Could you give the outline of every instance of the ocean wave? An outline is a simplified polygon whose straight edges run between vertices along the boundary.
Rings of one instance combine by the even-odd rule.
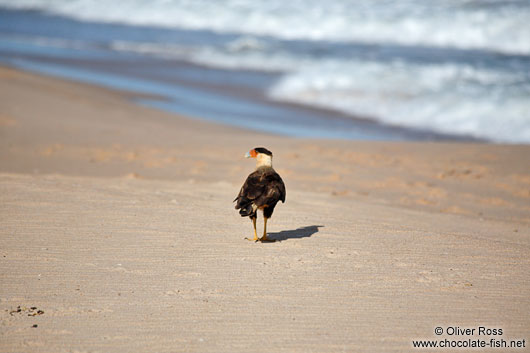
[[[530,143],[530,73],[521,71],[519,67],[514,68],[501,65],[492,65],[481,67],[465,62],[451,62],[441,61],[419,62],[396,59],[389,61],[310,56],[270,47],[270,43],[247,37],[227,42],[221,46],[205,46],[195,47],[158,43],[114,42],[111,48],[181,60],[217,68],[230,69],[247,69],[283,72],[281,79],[269,89],[268,94],[273,100],[298,103],[341,111],[354,116],[361,116],[392,125],[425,129],[452,134],[472,136],[500,142]]]
[[[296,39],[428,46],[486,50],[511,54],[530,55],[530,2],[510,0],[450,0],[428,1],[419,0],[403,1],[344,0],[332,2],[317,0],[272,0],[266,1],[218,0],[153,0],[148,2],[141,0],[127,0],[116,2],[94,0],[0,0],[0,6],[19,9],[35,9],[83,20],[167,27],[253,35],[262,35],[285,39]]]
[[[467,135],[499,142],[526,143],[530,142],[530,85],[516,73],[478,69],[469,66],[452,64],[420,65],[397,62],[391,65],[362,62],[336,62],[323,66],[302,69],[294,74],[285,76],[270,92],[271,96],[278,100],[314,105],[375,119],[383,123],[413,128],[419,128],[459,135]]]
[[[17,34],[5,29],[6,45],[18,46],[18,41],[55,49],[51,53],[62,54],[69,49],[77,56],[103,55],[105,50],[124,52],[185,61],[215,68],[238,70],[244,69],[275,72],[280,79],[265,92],[273,100],[298,103],[338,110],[354,116],[361,116],[388,124],[455,134],[469,135],[499,142],[530,143],[530,22],[528,1],[493,0],[444,1],[426,2],[415,0],[403,2],[354,0],[344,0],[326,4],[317,0],[250,2],[238,0],[212,1],[154,0],[148,3],[142,1],[104,2],[100,0],[20,0],[16,2],[0,0],[0,6],[37,9],[83,19],[174,27],[178,30],[156,29],[130,31],[130,27],[97,24],[98,31],[89,31],[85,25],[75,33],[76,24],[71,21],[50,31],[41,31],[33,35],[25,30]]]

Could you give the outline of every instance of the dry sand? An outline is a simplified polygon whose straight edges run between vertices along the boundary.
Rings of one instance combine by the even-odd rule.
[[[436,336],[433,328],[450,326],[503,328],[503,339],[526,339],[526,347],[514,351],[528,351],[530,332],[530,146],[509,146],[478,144],[396,143],[307,140],[265,135],[180,117],[131,104],[132,94],[0,68],[0,352],[361,352],[414,351],[412,339],[489,339],[495,336]],[[275,153],[275,166],[287,184],[287,202],[278,206],[268,228],[276,243],[254,243],[242,239],[251,234],[251,222],[238,216],[231,202],[253,165],[242,157],[249,148],[264,145]]]

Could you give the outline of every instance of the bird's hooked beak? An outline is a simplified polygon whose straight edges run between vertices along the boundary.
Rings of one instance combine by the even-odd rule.
[[[251,150],[245,154],[245,157],[248,158],[253,158],[257,157],[257,152],[253,149]]]

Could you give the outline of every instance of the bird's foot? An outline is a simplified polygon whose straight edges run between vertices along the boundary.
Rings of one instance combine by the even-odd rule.
[[[265,234],[263,237],[259,239],[262,242],[274,242],[277,240],[267,237]]]
[[[243,239],[249,240],[247,241],[252,241],[256,242],[260,239],[256,236],[253,238],[246,237]]]

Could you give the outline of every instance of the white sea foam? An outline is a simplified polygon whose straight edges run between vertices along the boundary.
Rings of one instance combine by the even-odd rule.
[[[232,41],[223,48],[204,47],[194,48],[162,44],[121,42],[113,44],[115,49],[133,51],[166,57],[187,60],[205,65],[230,69],[251,69],[281,71],[285,73],[280,81],[270,89],[269,95],[275,100],[293,102],[333,109],[378,120],[385,123],[414,128],[422,128],[446,133],[468,135],[503,142],[530,142],[530,91],[529,74],[502,68],[477,68],[465,63],[414,63],[397,60],[386,62],[332,58],[319,58],[303,57],[280,51],[260,51],[267,45],[246,37],[244,41],[261,50],[233,50],[234,45]]]
[[[350,42],[415,45],[479,49],[518,54],[530,54],[530,2],[519,0],[441,0],[433,1],[415,0],[405,1],[359,0],[324,1],[320,0],[270,0],[264,1],[246,0],[153,0],[149,1],[139,0],[110,1],[100,0],[0,0],[0,6],[22,9],[38,9],[79,19],[87,20],[192,29],[199,29],[255,35],[268,35],[276,38],[343,41]]]
[[[277,99],[315,105],[373,118],[385,123],[414,128],[423,128],[441,132],[474,136],[500,142],[530,142],[530,90],[528,86],[524,89],[509,89],[519,83],[520,77],[514,74],[475,69],[471,67],[449,64],[419,66],[397,62],[392,65],[382,65],[375,63],[358,62],[354,63],[332,62],[324,68],[321,66],[317,68],[308,67],[292,75],[287,76],[273,88],[271,95]]]

